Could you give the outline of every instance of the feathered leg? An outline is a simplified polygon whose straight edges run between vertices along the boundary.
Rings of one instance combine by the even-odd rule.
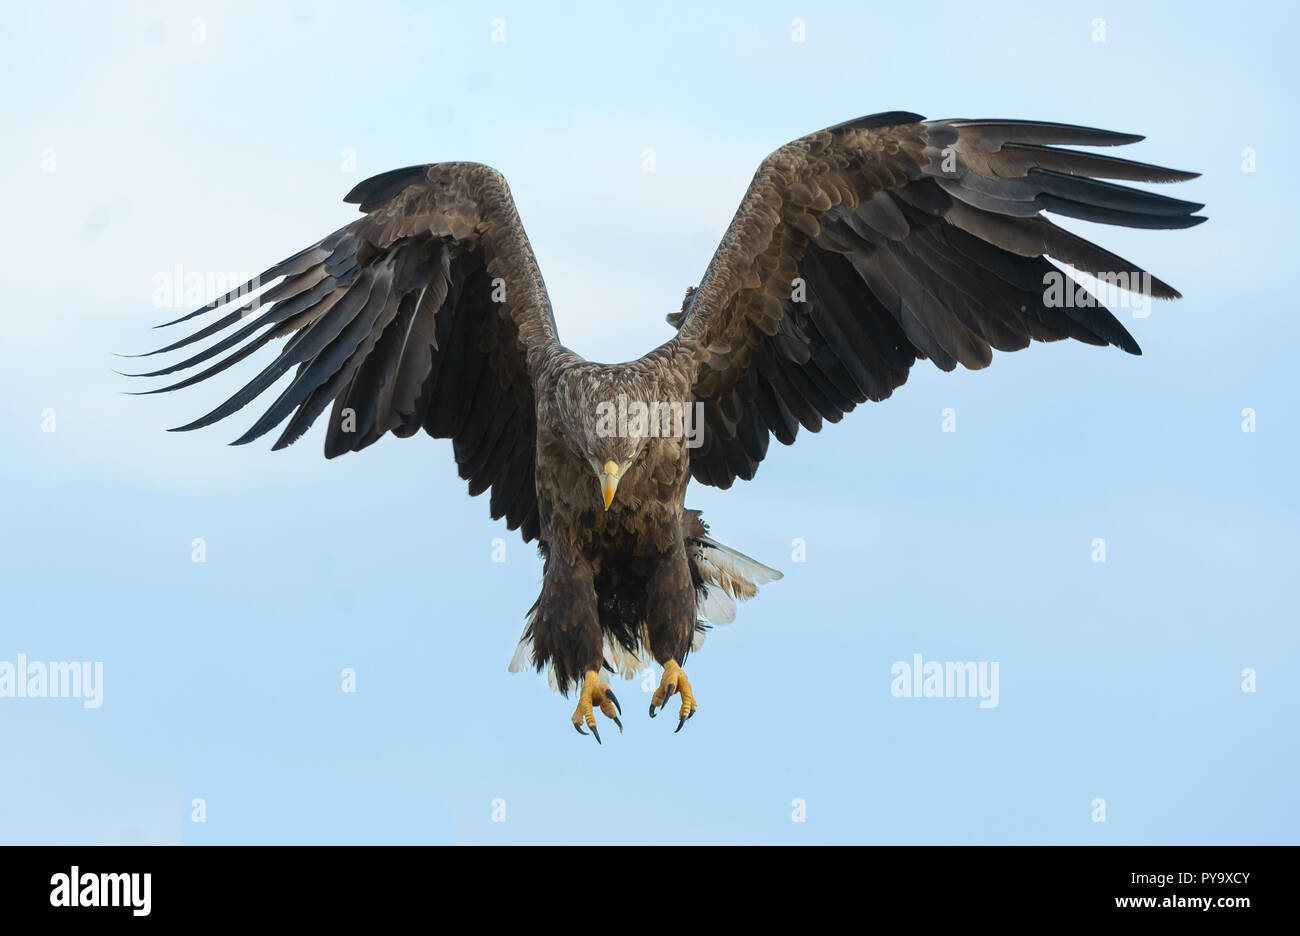
[[[697,624],[696,590],[693,583],[683,541],[679,539],[671,550],[662,557],[650,578],[647,589],[647,634],[651,651],[665,669],[660,685],[652,697],[650,707],[651,718],[656,715],[656,709],[663,706],[675,691],[681,696],[678,731],[698,708],[689,683],[681,666],[690,650]]]
[[[563,693],[576,686],[579,691],[578,704],[572,716],[573,727],[581,734],[586,734],[582,727],[584,722],[596,740],[601,742],[594,711],[598,708],[622,730],[617,701],[609,687],[600,677],[603,654],[603,640],[598,618],[593,572],[589,563],[581,558],[570,560],[552,553],[547,560],[542,592],[524,640],[532,639],[533,663],[538,670],[551,666],[557,688]]]

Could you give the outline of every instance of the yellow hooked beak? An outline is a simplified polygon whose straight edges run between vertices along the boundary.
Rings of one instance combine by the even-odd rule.
[[[621,473],[619,465],[612,461],[607,461],[603,467],[603,475],[601,484],[605,510],[608,510],[614,498]]]

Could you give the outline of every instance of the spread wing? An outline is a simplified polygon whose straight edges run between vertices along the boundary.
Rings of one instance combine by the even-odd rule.
[[[538,535],[533,374],[547,350],[557,346],[556,328],[544,284],[504,179],[489,167],[468,163],[444,163],[391,171],[360,183],[345,200],[359,205],[364,216],[269,269],[259,277],[170,325],[229,306],[238,306],[198,332],[150,354],[175,351],[234,328],[209,347],[172,366],[135,376],[163,376],[215,361],[183,381],[150,392],[174,390],[205,380],[278,338],[288,338],[275,359],[227,402],[177,431],[201,428],[231,415],[262,394],[293,367],[294,377],[236,444],[251,442],[289,419],[273,448],[289,446],[333,403],[324,447],[327,458],[366,447],[388,432],[407,438],[422,427],[432,436],[453,439],[454,459],[473,496],[491,489],[490,511],[529,540]],[[278,283],[246,303],[247,295],[278,279]]]
[[[882,401],[904,382],[915,360],[926,357],[943,369],[986,367],[994,349],[1011,352],[1037,341],[1070,338],[1140,354],[1136,341],[1104,306],[1058,301],[1061,273],[1048,257],[1157,299],[1179,297],[1173,288],[1129,262],[1050,222],[1043,211],[1101,223],[1146,228],[1182,228],[1198,224],[1200,205],[1100,180],[1167,182],[1191,179],[1193,174],[1060,146],[1107,146],[1138,141],[1139,136],[1059,124],[1005,120],[925,120],[918,115],[896,112],[862,118],[801,138],[776,151],[761,164],[699,287],[689,293],[682,312],[668,317],[680,333],[658,351],[668,365],[695,369],[694,397],[706,405],[702,445],[692,451],[691,473],[700,482],[727,489],[736,478],[751,479],[773,436],[791,445],[800,426],[815,432],[867,400]]]

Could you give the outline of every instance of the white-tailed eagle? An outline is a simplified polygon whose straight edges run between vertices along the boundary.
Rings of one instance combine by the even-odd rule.
[[[561,345],[543,280],[503,176],[483,164],[443,163],[394,170],[364,181],[347,196],[362,216],[178,322],[227,308],[213,323],[153,354],[177,351],[212,336],[216,342],[149,377],[203,367],[161,393],[203,381],[276,339],[286,339],[275,360],[225,403],[181,429],[201,428],[236,413],[293,368],[294,377],[236,444],[247,443],[284,424],[274,448],[292,444],[329,407],[325,456],[364,449],[386,434],[448,438],[471,495],[490,493],[490,514],[540,545],[545,577],[510,669],[546,668],[555,687],[580,691],[572,724],[599,737],[595,709],[622,725],[605,673],[632,674],[654,659],[664,667],[650,715],[675,693],[680,697],[678,731],[698,708],[682,665],[712,624],[732,620],[735,604],[780,573],[716,542],[684,500],[690,479],[723,489],[754,476],[774,437],[785,445],[867,402],[889,398],[920,358],[945,370],[986,367],[993,353],[1066,338],[1140,353],[1134,338],[1100,302],[1080,302],[1072,279],[1063,302],[1058,262],[1147,296],[1172,300],[1179,293],[1141,268],[1054,224],[1046,214],[1137,228],[1186,228],[1203,221],[1197,204],[1105,181],[1176,182],[1196,175],[1071,147],[1131,144],[1142,137],[1070,125],[1013,120],[930,120],[894,111],[849,121],[790,142],[763,160],[700,284],[668,319],[676,334],[638,360],[614,366],[588,362]]]

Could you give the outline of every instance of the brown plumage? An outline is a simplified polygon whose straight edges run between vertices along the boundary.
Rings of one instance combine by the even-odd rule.
[[[923,357],[945,370],[986,367],[993,353],[1066,337],[1140,353],[1135,340],[1103,305],[1051,302],[1047,284],[1063,263],[1153,297],[1177,298],[1178,292],[1133,264],[1053,224],[1042,212],[1130,227],[1183,228],[1200,222],[1199,205],[1099,180],[1180,182],[1196,175],[1066,147],[1133,143],[1141,137],[1061,124],[1004,120],[941,120],[895,111],[854,120],[798,139],[764,159],[699,286],[668,319],[678,334],[637,361],[614,366],[589,363],[560,345],[548,297],[505,181],[494,169],[467,162],[398,169],[364,181],[347,196],[364,216],[264,272],[258,280],[176,321],[232,305],[276,279],[277,284],[196,333],[154,353],[177,350],[250,319],[218,342],[151,377],[214,362],[163,392],[208,378],[277,337],[289,338],[276,359],[226,403],[182,429],[204,427],[244,407],[292,367],[296,377],[236,444],[249,443],[287,420],[275,448],[293,443],[330,404],[326,457],[363,449],[387,433],[451,438],[457,466],[473,495],[490,491],[490,513],[538,544],[545,559],[544,583],[511,668],[547,668],[557,688],[582,687],[573,723],[596,732],[595,707],[616,719],[617,705],[600,671],[634,672],[652,657],[666,667],[650,712],[675,692],[683,697],[678,729],[696,708],[681,664],[703,636],[706,620],[729,621],[734,605],[780,574],[716,543],[684,500],[689,478],[721,488],[754,476],[773,436],[790,445],[801,426],[815,432],[863,402],[886,399]],[[680,426],[602,421],[620,401],[703,409],[698,448]]]

